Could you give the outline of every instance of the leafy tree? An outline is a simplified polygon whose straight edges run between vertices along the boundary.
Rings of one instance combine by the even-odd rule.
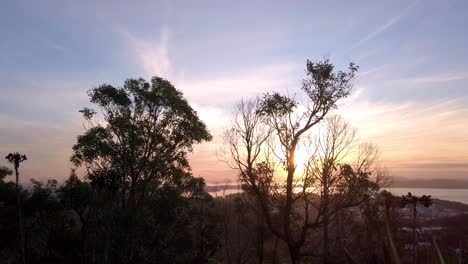
[[[55,258],[54,250],[62,243],[61,238],[59,235],[61,224],[62,208],[59,202],[56,198],[56,193],[58,182],[55,180],[49,180],[45,183],[32,179],[31,178],[32,190],[24,201],[24,217],[26,225],[27,243],[28,258],[32,263],[34,259],[47,259],[51,260]]]
[[[193,251],[191,259],[191,263],[197,263],[201,264],[206,263],[217,263],[215,260],[221,248],[221,238],[220,233],[222,232],[220,223],[223,217],[217,209],[215,201],[213,197],[207,193],[203,193],[197,197],[194,197],[190,200],[191,204],[189,216],[190,216],[190,227],[192,239],[192,245]]]
[[[0,166],[0,180],[2,183],[4,179],[7,175],[8,176],[12,174],[12,172],[9,168],[2,166]]]
[[[17,198],[15,188],[15,184],[11,182],[5,182],[4,178],[12,174],[12,170],[4,166],[0,166],[0,232],[1,236],[0,243],[0,259],[1,259],[8,263],[8,261],[13,262],[13,258],[18,255],[18,241]]]
[[[74,169],[72,169],[70,176],[58,190],[57,192],[58,198],[65,210],[69,210],[73,212],[73,216],[78,216],[80,233],[81,250],[81,254],[82,258],[85,258],[86,252],[86,246],[88,231],[90,223],[91,213],[91,204],[93,201],[94,196],[93,195],[92,190],[88,182],[82,181],[76,174]]]
[[[194,257],[194,250],[189,250],[195,242],[192,228],[191,208],[201,193],[204,193],[204,181],[192,176],[187,156],[192,150],[194,144],[210,140],[211,136],[205,125],[180,92],[168,81],[155,76],[150,82],[140,79],[128,79],[121,88],[105,84],[93,89],[88,92],[91,102],[99,108],[99,112],[88,107],[81,110],[86,122],[86,132],[78,137],[73,149],[71,160],[75,165],[84,167],[89,180],[93,199],[87,207],[87,186],[78,181],[76,177],[71,177],[61,190],[61,200],[72,207],[80,215],[92,218],[96,224],[95,235],[102,238],[101,243],[92,245],[103,263],[131,263],[140,262],[179,263],[189,262],[197,258],[201,261],[207,256],[206,250]]]
[[[130,205],[135,205],[153,190],[163,185],[176,186],[183,192],[191,180],[190,168],[187,158],[187,152],[191,151],[193,144],[211,140],[211,136],[205,126],[180,92],[168,81],[155,76],[149,83],[142,79],[130,79],[126,81],[123,87],[119,88],[104,84],[89,91],[90,101],[98,106],[101,110],[101,116],[104,122],[99,122],[96,111],[85,107],[81,112],[90,126],[84,134],[79,136],[77,142],[73,147],[74,153],[71,159],[77,166],[81,165],[85,166],[93,183],[118,189],[123,195],[128,195],[128,201]]]

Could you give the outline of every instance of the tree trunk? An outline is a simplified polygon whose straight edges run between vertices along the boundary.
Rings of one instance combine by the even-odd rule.
[[[328,212],[329,200],[328,179],[326,175],[323,184],[324,191],[323,194],[323,218],[324,216],[323,225],[323,263],[326,264],[328,263],[329,251],[329,216]]]
[[[87,225],[83,219],[80,215],[81,225],[82,223],[80,232],[81,234],[81,249],[82,263],[87,263],[86,252],[86,245],[87,229]]]
[[[15,166],[16,182],[16,189],[17,203],[17,207],[19,223],[20,247],[21,260],[23,264],[27,263],[26,262],[25,257],[25,247],[23,223],[22,218],[21,201],[19,187],[19,175],[18,168],[19,167]]]
[[[328,239],[329,235],[328,224],[328,219],[326,219],[325,221],[324,219],[324,224],[323,231],[324,235],[323,252],[323,264],[327,264],[328,263],[329,251],[329,243]],[[325,218],[327,218],[326,216]]]
[[[257,251],[258,263],[263,263],[264,253],[263,254],[264,248],[264,232],[263,225],[264,223],[262,215],[263,216],[260,212],[260,215],[256,218],[258,218],[257,229]]]
[[[128,202],[129,207],[133,209],[134,208],[135,208],[137,203],[136,202],[136,183],[133,177],[132,178],[130,185],[129,195]]]
[[[291,245],[288,245],[289,252],[291,261],[291,264],[300,264],[300,259],[299,250],[295,247]]]
[[[416,263],[417,261],[417,238],[416,229],[416,225],[417,203],[415,202],[413,206],[413,263]]]
[[[278,258],[279,258],[277,253],[278,251],[278,240],[279,240],[276,236],[275,239],[272,257],[273,257],[272,262],[272,264],[277,264],[278,262]]]

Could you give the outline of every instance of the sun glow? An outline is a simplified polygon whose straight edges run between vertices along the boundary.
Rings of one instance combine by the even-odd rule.
[[[305,172],[306,166],[306,165],[313,157],[313,153],[309,153],[311,152],[304,148],[298,148],[295,153],[294,160],[296,167],[296,171],[301,174]]]
[[[305,172],[307,164],[315,155],[315,153],[304,147],[296,149],[294,157],[294,163],[296,167],[295,173],[298,177],[302,176]],[[280,164],[285,160],[284,151],[279,147],[277,147],[274,152],[271,156],[275,163]],[[285,177],[287,173],[285,168],[283,166],[279,166],[275,170],[278,177],[281,178]]]

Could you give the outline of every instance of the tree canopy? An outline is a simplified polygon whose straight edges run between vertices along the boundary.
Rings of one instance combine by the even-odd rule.
[[[89,91],[90,102],[96,105],[101,112],[88,108],[81,110],[87,124],[87,131],[78,137],[77,142],[73,147],[73,154],[70,160],[77,166],[84,166],[87,170],[90,179],[97,185],[117,189],[125,194],[128,189],[129,201],[135,203],[153,189],[165,185],[176,186],[183,192],[192,185],[193,179],[186,153],[192,151],[193,144],[211,140],[211,136],[205,125],[199,118],[196,112],[183,96],[182,92],[178,90],[168,81],[159,77],[153,77],[150,83],[142,79],[130,79],[126,80],[123,87],[115,87],[106,83]],[[141,197],[136,197],[137,190]]]

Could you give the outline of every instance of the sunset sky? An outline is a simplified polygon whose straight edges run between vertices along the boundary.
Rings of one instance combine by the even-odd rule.
[[[154,75],[165,77],[181,90],[208,126],[214,137],[214,141],[197,146],[191,158],[194,174],[205,178],[209,184],[235,180],[235,174],[219,161],[215,153],[235,102],[271,91],[300,95],[300,86],[306,59],[317,60],[328,58],[341,70],[352,60],[361,66],[352,96],[340,103],[339,112],[357,129],[361,138],[379,145],[382,153],[382,162],[394,176],[413,178],[468,178],[468,1],[293,1],[235,1],[37,1],[7,0],[0,3],[0,152],[2,156],[17,150],[30,158],[23,166],[24,179],[67,178],[71,165],[68,160],[77,135],[83,133],[82,120],[78,110],[89,105],[86,91],[102,83],[120,86],[127,77],[142,77],[148,79]],[[3,158],[0,165],[7,165]]]

